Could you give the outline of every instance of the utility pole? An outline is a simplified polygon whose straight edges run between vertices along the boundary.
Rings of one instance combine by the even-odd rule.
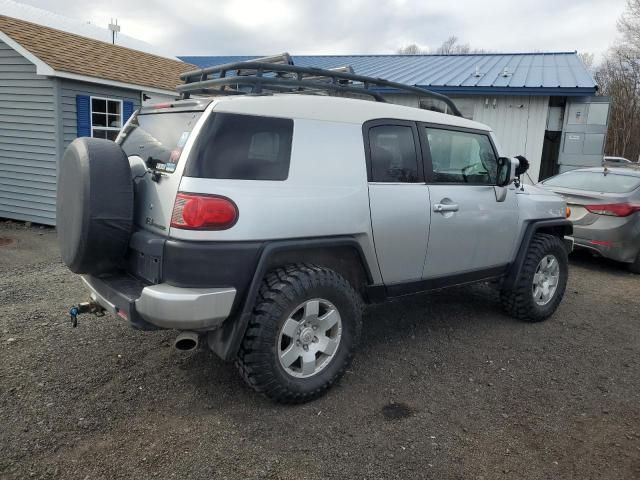
[[[115,44],[115,39],[117,35],[120,31],[120,25],[118,25],[118,21],[116,17],[115,22],[114,24],[114,19],[112,18],[110,23],[107,28],[111,31],[112,35],[112,44],[116,45]]]

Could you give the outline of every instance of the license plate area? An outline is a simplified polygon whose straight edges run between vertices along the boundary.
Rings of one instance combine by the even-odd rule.
[[[165,238],[146,231],[138,231],[133,234],[130,242],[130,246],[128,254],[128,272],[136,277],[141,279],[151,284],[159,284],[162,280],[162,261],[164,248]]]

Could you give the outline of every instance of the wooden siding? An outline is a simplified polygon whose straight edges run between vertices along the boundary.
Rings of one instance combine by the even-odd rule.
[[[77,137],[76,96],[81,95],[95,96],[133,102],[134,106],[134,110],[140,108],[141,95],[139,91],[130,90],[63,79],[61,81],[61,98],[63,141],[63,145],[65,149],[70,142]]]
[[[54,80],[36,75],[36,67],[0,40],[0,217],[51,225],[55,225],[55,207],[57,160],[56,95],[56,85]]]

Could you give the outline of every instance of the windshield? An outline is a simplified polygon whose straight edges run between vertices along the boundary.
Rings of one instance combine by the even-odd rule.
[[[625,193],[633,191],[640,186],[640,176],[622,175],[610,172],[606,175],[600,172],[571,171],[555,176],[541,183],[546,186],[557,187],[579,190],[607,193]]]
[[[140,156],[149,167],[171,173],[175,171],[178,160],[193,128],[203,112],[181,112],[179,113],[161,113],[139,114],[134,117],[120,136],[119,143],[128,156]]]

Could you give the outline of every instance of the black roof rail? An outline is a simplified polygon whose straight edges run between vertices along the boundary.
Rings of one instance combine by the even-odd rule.
[[[294,66],[289,54],[285,53],[281,55],[219,65],[184,73],[179,76],[185,83],[176,87],[183,99],[188,99],[191,94],[212,95],[228,95],[261,94],[276,92],[297,93],[313,92],[342,93],[368,96],[380,102],[387,102],[382,95],[385,89],[392,89],[438,100],[446,104],[455,116],[463,117],[452,100],[447,96],[421,88],[372,77],[355,74],[350,66],[340,67],[333,69],[322,69],[314,67]]]

